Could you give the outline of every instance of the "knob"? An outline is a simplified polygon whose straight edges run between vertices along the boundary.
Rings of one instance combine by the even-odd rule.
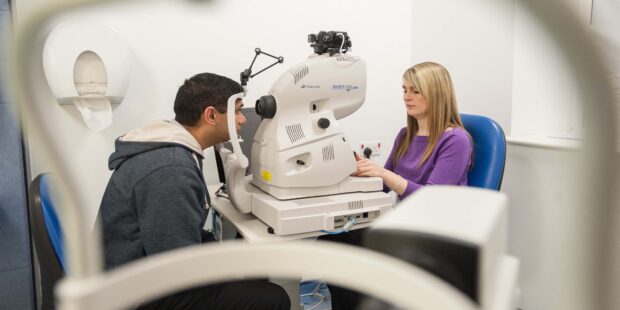
[[[318,126],[323,129],[325,129],[329,127],[330,126],[330,122],[329,119],[325,118],[320,118],[318,121]]]

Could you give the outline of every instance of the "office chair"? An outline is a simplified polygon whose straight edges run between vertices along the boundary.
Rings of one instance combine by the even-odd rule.
[[[49,186],[50,178],[49,174],[41,174],[34,179],[31,183],[29,191],[30,206],[29,219],[31,230],[31,234],[35,249],[39,267],[40,279],[41,298],[40,305],[41,309],[54,309],[54,286],[58,280],[64,276],[65,266],[63,247],[63,238],[60,224],[52,203]]]
[[[474,144],[474,159],[468,175],[468,186],[485,188],[499,191],[501,186],[504,171],[506,155],[506,142],[504,133],[500,125],[493,120],[487,117],[479,115],[460,114],[461,119],[465,128],[471,136]]]

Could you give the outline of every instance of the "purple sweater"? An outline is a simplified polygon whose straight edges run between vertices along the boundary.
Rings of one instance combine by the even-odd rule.
[[[467,175],[471,162],[472,145],[468,134],[464,129],[458,128],[442,133],[435,148],[425,163],[419,167],[418,166],[429,140],[429,136],[414,136],[413,140],[408,149],[398,161],[394,168],[393,161],[393,157],[399,142],[406,134],[406,127],[400,131],[395,140],[394,145],[386,162],[385,168],[399,175],[407,180],[408,184],[404,193],[398,197],[402,199],[406,197],[423,186],[431,184],[456,185],[467,185]],[[384,186],[384,190],[388,191],[390,189]]]

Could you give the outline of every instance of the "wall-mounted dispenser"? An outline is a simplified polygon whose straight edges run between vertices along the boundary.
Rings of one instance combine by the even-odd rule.
[[[94,131],[99,131],[109,126],[112,122],[112,104],[119,104],[124,98],[130,79],[132,54],[126,43],[111,29],[102,24],[87,20],[75,19],[62,22],[55,27],[48,36],[45,43],[43,53],[43,68],[50,88],[60,104],[75,104],[88,128]]]

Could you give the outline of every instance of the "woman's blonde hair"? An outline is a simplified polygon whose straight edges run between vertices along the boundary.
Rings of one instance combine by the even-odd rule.
[[[412,84],[414,89],[424,96],[428,103],[429,129],[429,141],[419,165],[422,165],[431,155],[442,133],[449,127],[463,127],[458,111],[452,81],[449,73],[442,65],[431,62],[425,62],[413,66],[405,71],[402,78]],[[407,115],[407,133],[399,143],[393,161],[394,166],[407,150],[413,138],[417,134],[419,127],[417,121],[414,117]]]

